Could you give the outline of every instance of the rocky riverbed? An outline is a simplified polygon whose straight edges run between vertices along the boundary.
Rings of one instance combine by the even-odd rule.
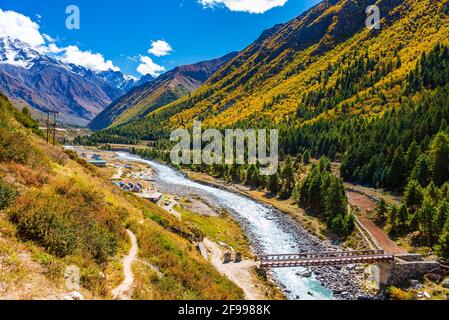
[[[126,154],[119,154],[123,160],[143,162],[153,167],[158,172],[155,186],[159,191],[183,197],[201,197],[207,203],[213,203],[228,210],[241,225],[250,241],[255,254],[279,254],[307,252],[340,251],[342,248],[327,241],[321,241],[301,227],[289,216],[267,205],[263,204],[233,190],[231,191],[224,187],[211,186],[194,182],[173,169],[159,163],[148,161]],[[365,272],[359,267],[351,266],[343,267],[324,267],[307,269],[299,268],[274,269],[270,271],[272,278],[278,285],[289,299],[315,300],[326,299],[342,299],[349,300],[367,296],[362,287]]]
[[[362,287],[365,280],[365,267],[352,265],[350,266],[338,266],[312,267],[296,273],[297,278],[314,278],[323,284],[322,285],[333,292],[333,299],[355,300],[364,297],[369,297]],[[282,213],[275,209],[271,208],[274,213],[274,217],[281,226],[295,237],[295,244],[291,248],[291,253],[297,253],[339,251],[343,250],[340,246],[332,244],[330,241],[321,241],[309,233],[288,215]],[[257,240],[254,243],[256,253],[261,253],[257,248]],[[314,292],[307,292],[312,298]],[[257,238],[257,235],[252,234],[251,238]],[[283,288],[284,292],[289,293],[287,289]],[[250,229],[246,231],[250,234]]]
[[[321,267],[313,267],[299,271],[295,274],[299,280],[312,278],[318,280],[325,287],[332,291],[334,299],[353,300],[370,297],[364,290],[362,285],[365,280],[365,266],[348,266],[338,267],[333,266]],[[289,216],[265,204],[261,204],[274,213],[270,220],[275,220],[284,230],[295,237],[295,243],[291,246],[291,250],[285,253],[336,251],[340,251],[344,250],[340,246],[333,244],[329,241],[322,241],[309,233]],[[213,203],[216,207],[216,201],[207,194],[200,191],[189,188],[171,184],[165,184],[158,181],[154,186],[161,192],[187,197],[201,197],[205,203]],[[233,216],[242,226],[251,243],[252,249],[256,255],[264,253],[262,248],[260,248],[258,238],[260,236],[254,233],[250,223],[246,219],[242,219],[236,212],[229,210]],[[286,295],[292,294],[287,288],[277,281],[275,277],[271,277]],[[314,292],[308,292],[310,298],[314,298]],[[243,197],[247,197],[246,195],[238,194]],[[271,270],[268,274],[272,275]],[[226,190],[225,186],[221,187]]]

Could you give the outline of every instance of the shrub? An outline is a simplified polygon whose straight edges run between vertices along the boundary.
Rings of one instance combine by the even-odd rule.
[[[392,300],[414,300],[414,296],[413,293],[405,291],[399,288],[392,286],[387,288],[386,292],[385,292],[387,297]]]
[[[32,149],[26,137],[19,133],[10,131],[9,129],[3,128],[0,127],[0,162],[7,161],[11,161],[23,164],[27,163],[27,162],[32,151]]]
[[[0,179],[0,210],[2,210],[9,206],[12,201],[14,201],[18,194],[17,190],[13,187],[7,184],[7,183]]]
[[[16,224],[18,236],[27,241],[33,241],[45,248],[47,252],[60,257],[76,254],[93,259],[100,264],[104,263],[117,252],[120,238],[124,237],[124,231],[120,219],[120,212],[103,201],[101,192],[78,186],[74,181],[70,180],[50,188],[47,188],[39,192],[32,192],[22,197],[15,208],[10,210],[10,220]]]

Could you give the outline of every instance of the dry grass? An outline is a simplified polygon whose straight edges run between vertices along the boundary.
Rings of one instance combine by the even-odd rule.
[[[233,247],[236,251],[241,252],[247,257],[253,257],[249,247],[248,240],[245,236],[244,232],[236,221],[225,211],[219,216],[205,216],[194,213],[181,206],[176,206],[174,209],[181,213],[182,220],[194,229],[197,229],[204,236],[215,242],[220,242],[225,243]]]

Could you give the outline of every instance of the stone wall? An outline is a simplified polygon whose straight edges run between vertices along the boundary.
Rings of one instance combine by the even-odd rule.
[[[395,255],[395,259],[396,258],[400,260],[411,262],[424,261],[422,255],[418,254],[411,254],[407,253],[409,254],[399,254]]]
[[[391,285],[404,285],[408,284],[410,280],[415,280],[419,279],[424,275],[440,267],[439,263],[435,261],[419,261],[419,256],[414,257],[417,261],[408,261],[396,258],[395,263],[391,264],[383,263],[373,266],[376,283],[379,288]],[[414,260],[412,256],[408,255],[405,259]]]
[[[390,271],[390,275],[388,285],[393,285],[408,284],[409,281],[413,279],[415,280],[419,279],[424,275],[440,267],[439,263],[435,261],[421,261],[409,262],[402,260],[403,261],[398,260],[393,266],[392,270]]]

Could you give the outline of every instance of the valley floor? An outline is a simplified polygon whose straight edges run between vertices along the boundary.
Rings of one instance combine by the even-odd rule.
[[[264,191],[257,190],[241,185],[231,184],[206,174],[185,170],[186,174],[192,179],[201,182],[206,183],[231,190],[235,192],[239,192],[256,200],[273,206],[279,210],[294,217],[300,224],[310,232],[321,239],[332,238],[330,235],[326,234],[324,224],[311,214],[301,208],[290,199],[286,200],[280,200],[268,194]],[[357,219],[363,227],[367,231],[371,241],[375,243],[386,252],[393,254],[407,253],[406,249],[402,248],[391,239],[389,237],[384,230],[377,226],[367,215],[374,212],[376,208],[376,199],[384,198],[389,202],[398,201],[391,196],[383,194],[379,191],[373,189],[362,187],[348,183],[344,183],[347,192],[349,203],[354,210],[357,211]],[[368,249],[370,244],[365,243]]]
[[[100,156],[108,162],[108,166],[101,169],[105,175],[109,175],[112,181],[117,182],[121,181],[135,183],[140,182],[144,187],[143,192],[134,194],[139,197],[149,193],[161,193],[161,198],[156,204],[175,218],[201,230],[207,236],[197,246],[202,246],[203,250],[198,248],[203,257],[221,274],[225,276],[243,290],[247,300],[283,299],[285,298],[276,288],[274,284],[258,277],[255,271],[257,266],[249,246],[245,239],[244,232],[237,223],[230,218],[222,209],[204,199],[193,197],[180,196],[160,189],[154,178],[155,173],[153,169],[139,163],[131,163],[122,161],[116,158],[113,152],[99,150],[92,148],[77,147],[76,150],[84,159],[88,160],[94,155]],[[243,253],[244,257],[243,261],[239,263],[223,263],[224,254],[231,250]],[[129,281],[124,282],[112,292],[115,298],[122,299],[129,298]]]

